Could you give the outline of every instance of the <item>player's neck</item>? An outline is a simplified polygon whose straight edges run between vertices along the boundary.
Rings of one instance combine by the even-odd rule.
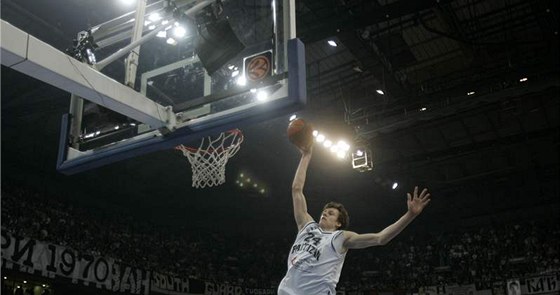
[[[337,231],[336,230],[336,228],[332,227],[334,228],[327,227],[323,225],[319,224],[319,228],[320,227],[322,231],[331,232]]]

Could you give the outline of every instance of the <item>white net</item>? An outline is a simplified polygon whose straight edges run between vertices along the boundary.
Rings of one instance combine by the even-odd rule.
[[[192,169],[192,187],[199,188],[217,186],[225,183],[225,167],[229,159],[235,155],[239,149],[240,145],[243,140],[243,135],[240,130],[234,129],[220,134],[217,138],[207,137],[203,138],[198,148],[187,147],[183,145],[176,146],[176,149],[181,150],[184,156],[188,158]]]

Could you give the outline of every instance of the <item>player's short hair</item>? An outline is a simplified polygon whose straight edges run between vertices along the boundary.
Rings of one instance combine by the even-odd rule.
[[[327,209],[328,208],[334,208],[338,210],[339,212],[338,220],[337,221],[342,225],[337,229],[340,230],[347,228],[349,224],[349,216],[347,211],[343,205],[339,203],[335,202],[329,202],[324,206],[323,210]]]

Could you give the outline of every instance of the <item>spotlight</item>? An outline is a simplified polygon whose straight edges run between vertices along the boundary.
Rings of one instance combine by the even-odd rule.
[[[365,147],[358,147],[352,154],[352,168],[358,171],[361,172],[371,171],[373,169],[373,165],[371,153],[371,152],[372,151]]]
[[[155,22],[161,19],[161,17],[158,13],[155,13],[151,14],[148,18],[150,21]]]
[[[243,74],[242,76],[238,78],[236,84],[237,82],[237,85],[241,86],[245,86],[247,83],[247,81],[245,77],[244,76]]]
[[[398,187],[398,183],[396,182],[394,182],[392,186],[393,191],[394,190]]]
[[[345,141],[340,140],[337,144],[340,148],[341,149],[345,151],[347,151],[351,148],[350,147]]]
[[[419,110],[421,111],[425,111],[428,109],[425,107],[423,107]]]
[[[325,141],[325,136],[322,134],[318,134],[316,138],[317,143],[318,142],[322,142]]]
[[[156,37],[162,38],[166,38],[167,36],[167,32],[164,30],[160,31],[156,34]]]
[[[518,81],[523,82],[529,81],[528,80],[528,78],[524,77],[525,78],[522,78]]]
[[[259,91],[257,94],[257,99],[260,101],[266,101],[268,98],[268,93],[267,93],[264,91]]]
[[[381,95],[384,95],[384,91],[380,89],[377,89],[376,92]]]
[[[468,91],[467,95],[470,96],[475,94],[475,92],[473,91],[469,92]]]
[[[173,32],[174,36],[178,38],[183,38],[186,34],[186,29],[184,27],[180,26],[179,26],[175,28]]]
[[[168,44],[172,45],[176,45],[177,43],[177,41],[176,40],[172,38],[168,38],[166,42]]]
[[[298,117],[295,115],[296,114],[292,115],[289,119],[290,122],[296,119]]]
[[[318,136],[319,132],[316,130],[313,131],[313,136],[316,137]]]
[[[323,144],[324,146],[324,147],[328,148],[332,146],[332,141],[328,140],[325,140]]]
[[[336,47],[339,45],[333,40],[328,40],[327,42],[330,46],[334,47]]]

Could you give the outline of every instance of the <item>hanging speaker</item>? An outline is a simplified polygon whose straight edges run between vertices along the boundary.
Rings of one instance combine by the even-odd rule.
[[[200,30],[197,47],[197,54],[209,75],[211,75],[242,51],[245,47],[241,41],[237,37],[226,18],[206,25],[205,27]]]

